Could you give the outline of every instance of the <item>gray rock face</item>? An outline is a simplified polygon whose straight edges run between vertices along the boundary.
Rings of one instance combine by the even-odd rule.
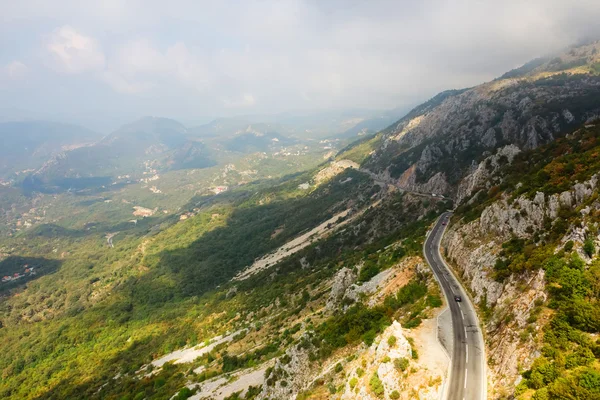
[[[366,167],[376,173],[387,170],[392,171],[395,178],[401,177],[403,173],[411,172],[399,180],[400,185],[409,190],[428,192],[434,187],[438,191],[445,189],[441,194],[456,195],[457,188],[473,186],[473,181],[461,182],[465,175],[469,173],[474,160],[485,151],[493,151],[510,143],[519,149],[532,149],[551,141],[560,134],[569,130],[594,116],[600,115],[600,105],[594,102],[576,110],[568,108],[573,99],[585,96],[600,89],[600,77],[582,74],[571,76],[567,79],[553,77],[530,81],[511,79],[493,81],[445,98],[435,106],[418,109],[410,113],[385,134],[383,144],[366,163]],[[438,177],[432,182],[432,177],[443,173],[444,182]],[[459,198],[465,198],[465,193],[459,191]]]
[[[560,207],[574,208],[580,205],[592,195],[598,184],[598,175],[593,175],[588,181],[574,184],[571,190],[546,197],[543,193],[539,192],[531,199],[521,196],[509,204],[507,198],[494,203],[485,209],[480,216],[478,230],[480,234],[485,235],[494,234],[498,240],[506,241],[512,236],[528,238],[537,230],[543,228],[544,218],[547,217],[553,220],[557,217]]]
[[[475,301],[480,302],[485,298],[488,306],[493,306],[501,295],[503,287],[500,283],[495,281],[492,277],[492,272],[502,241],[488,241],[478,235],[479,228],[476,220],[464,226],[458,232],[452,226],[444,237],[443,245],[446,250],[448,255],[448,259],[453,260],[466,281],[470,286]],[[470,232],[469,236],[462,234],[465,232]]]
[[[421,154],[421,156],[417,164],[417,169],[421,172],[426,171],[431,165],[435,163],[443,156],[443,152],[437,146],[433,146],[427,145]]]
[[[442,245],[447,255],[447,259],[451,260],[467,284],[476,302],[485,302],[487,307],[494,307],[491,319],[486,325],[488,354],[492,362],[489,366],[493,387],[513,390],[519,376],[519,369],[527,369],[540,352],[532,335],[526,337],[522,335],[537,300],[546,300],[544,270],[539,270],[519,275],[513,275],[501,283],[493,280],[493,269],[503,242],[513,237],[530,238],[535,232],[545,230],[544,221],[548,218],[555,220],[561,207],[577,208],[598,191],[598,173],[585,182],[575,182],[570,190],[548,196],[539,192],[531,199],[522,196],[512,201],[507,198],[502,198],[484,209],[479,219],[465,224],[450,227],[443,240]],[[582,242],[590,235],[587,222],[580,225],[572,226],[562,240],[563,244],[569,240],[574,241],[576,250],[584,260],[590,261],[581,249]],[[584,215],[597,207],[595,203],[580,211]],[[595,237],[596,245],[600,244],[600,237]]]
[[[489,128],[486,132],[481,138],[481,142],[483,146],[492,148],[495,147],[497,142],[496,137],[496,132],[494,128]]]
[[[515,145],[507,145],[497,150],[496,154],[489,156],[483,161],[471,169],[461,181],[456,192],[456,202],[460,203],[465,199],[474,194],[477,189],[482,187],[488,189],[496,183],[490,180],[490,178],[498,168],[502,166],[504,162],[512,163],[515,156],[522,151]]]
[[[228,299],[233,297],[237,294],[238,290],[237,286],[235,286],[228,290],[228,292],[226,294],[226,298]]]
[[[359,302],[361,299],[361,295],[370,295],[376,292],[380,287],[393,273],[394,269],[390,268],[379,273],[373,277],[368,281],[361,284],[353,284],[348,287],[343,297],[350,300],[353,302]],[[372,306],[373,304],[369,304]]]
[[[266,378],[258,399],[294,399],[298,393],[307,387],[316,371],[312,369],[307,349],[297,345],[290,347],[285,353],[285,356],[278,359],[275,364],[270,374]]]
[[[575,119],[574,115],[567,109],[562,110],[562,114],[565,120],[569,123],[573,122]]]
[[[434,175],[425,183],[417,183],[417,171],[418,167],[416,164],[415,167],[409,169],[398,179],[397,184],[400,188],[410,191],[425,193],[436,193],[440,194],[445,193],[449,190],[449,185],[447,181],[445,173],[439,172]]]
[[[544,290],[544,270],[540,270],[536,272],[517,277],[512,276],[504,286],[502,295],[498,300],[498,306],[494,312],[491,320],[486,326],[488,342],[488,358],[493,360],[490,370],[493,383],[495,387],[514,388],[520,378],[520,369],[529,368],[540,353],[537,344],[532,335],[523,338],[521,334],[528,325],[528,320],[538,300],[545,301],[547,296]],[[504,322],[507,315],[512,315],[512,321],[508,323]]]
[[[427,193],[439,193],[437,194],[447,193],[449,189],[449,185],[446,179],[446,175],[442,172],[438,172],[429,179],[426,184],[420,186],[420,191],[423,191]]]
[[[545,213],[545,204],[538,205],[535,200],[530,200],[520,196],[512,205],[508,204],[506,200],[494,203],[483,211],[479,221],[481,232],[492,233],[498,235],[498,239],[507,240],[513,235],[524,238],[528,237],[536,230],[540,229],[543,225]],[[542,193],[537,194],[543,197]]]
[[[356,275],[351,269],[344,267],[338,271],[336,275],[334,276],[332,286],[329,297],[326,304],[326,311],[333,311],[340,308],[342,301],[347,290],[354,282],[356,279]]]
[[[543,228],[545,217],[555,220],[561,207],[568,207],[573,208],[578,206],[592,195],[598,184],[598,175],[594,175],[586,182],[574,184],[571,190],[549,196],[539,192],[531,199],[521,196],[509,204],[508,199],[504,198],[492,204],[483,210],[479,219],[461,226],[458,231],[456,227],[451,227],[444,238],[443,243],[447,250],[449,259],[454,259],[470,283],[477,302],[484,296],[487,296],[488,305],[494,305],[501,294],[501,289],[495,281],[490,278],[490,273],[496,260],[501,244],[514,236],[521,238],[529,238],[537,231]],[[581,244],[585,239],[586,231],[580,231],[574,226],[562,241],[573,240]]]

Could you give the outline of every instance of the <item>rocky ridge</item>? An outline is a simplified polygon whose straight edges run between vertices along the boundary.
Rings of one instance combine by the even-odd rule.
[[[407,190],[453,195],[459,201],[468,196],[468,190],[481,181],[482,175],[477,164],[484,159],[507,145],[512,146],[506,152],[514,153],[516,149],[533,149],[553,140],[573,127],[596,120],[600,114],[598,95],[600,87],[600,78],[590,66],[598,62],[600,42],[580,47],[557,57],[563,63],[547,62],[525,75],[508,74],[504,77],[466,90],[440,95],[414,110],[383,133],[382,144],[363,165],[375,173],[388,175],[397,180],[399,186]],[[579,63],[571,62],[574,56]]]

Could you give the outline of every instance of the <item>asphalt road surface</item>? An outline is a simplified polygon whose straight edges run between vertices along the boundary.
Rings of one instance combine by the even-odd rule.
[[[440,284],[447,300],[452,319],[453,341],[451,356],[451,364],[448,379],[444,391],[444,398],[450,400],[485,400],[486,394],[485,349],[476,312],[460,283],[455,277],[440,255],[440,242],[449,221],[451,213],[447,212],[440,217],[426,239],[424,246],[424,255]],[[454,296],[460,296],[462,301],[457,302]]]

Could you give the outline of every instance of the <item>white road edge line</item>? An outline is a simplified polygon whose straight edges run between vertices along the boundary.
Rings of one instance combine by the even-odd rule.
[[[444,273],[448,273],[458,282],[452,270],[441,256],[439,249],[441,241],[441,236],[436,242],[435,237],[439,230],[438,228],[442,229],[442,237],[444,229],[436,225],[441,221],[438,219],[434,228],[430,231],[426,232],[426,238],[428,239],[433,236],[434,243],[444,271],[440,270],[441,275],[439,278],[437,275],[433,264],[427,255],[426,248],[426,239],[423,245],[423,251],[425,259],[432,269],[433,274],[437,281],[441,284],[441,278],[442,276],[447,283]],[[481,395],[481,400],[485,399],[485,395],[487,392],[487,367],[485,357],[485,347],[483,347],[483,351],[479,352],[482,362],[483,372],[482,376]],[[446,379],[442,385],[442,390],[440,394],[440,399],[446,399],[448,395],[447,390],[448,388],[446,384],[451,381],[452,373],[452,366],[455,360],[450,357],[450,363]],[[481,335],[482,346],[484,346],[483,341],[483,335],[477,327],[475,330],[475,336],[478,341],[479,339],[478,335]],[[467,372],[465,368],[465,388],[466,390]],[[442,287],[442,291],[445,297],[446,294]],[[466,300],[470,302],[467,293]],[[476,317],[475,321],[479,322]]]
[[[447,297],[440,279],[436,273],[432,263],[429,259],[427,255],[426,248],[426,243],[427,239],[433,235],[435,239],[435,225],[433,230],[426,232],[426,239],[423,245],[423,254],[426,261],[430,266],[432,270],[434,277],[439,283],[441,291],[445,298],[448,304],[445,311],[449,311],[450,299]],[[440,400],[445,400],[448,396],[448,386],[451,381],[452,373],[453,362],[453,358],[449,355],[444,347],[440,341],[440,344],[447,356],[448,356],[449,362],[445,380],[443,381],[442,388],[440,395]],[[439,318],[443,311],[438,315],[438,328],[439,326]],[[439,343],[439,336],[438,341]]]
[[[482,352],[480,352],[481,362],[483,370],[482,379],[481,391],[480,398],[485,400],[487,392],[487,364],[485,354],[485,345],[483,335],[483,330],[476,330],[476,337],[479,336],[477,339],[481,339]],[[453,276],[455,274],[450,267],[446,263],[442,257],[441,261],[444,266],[445,270],[450,272]],[[465,299],[470,302],[469,298]],[[441,237],[440,240],[441,243]]]

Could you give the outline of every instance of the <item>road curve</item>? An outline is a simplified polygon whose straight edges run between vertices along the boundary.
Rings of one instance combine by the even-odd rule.
[[[451,213],[447,212],[441,215],[426,239],[424,246],[424,255],[441,286],[447,300],[452,319],[453,341],[450,370],[444,392],[444,398],[450,400],[484,400],[486,396],[485,348],[476,312],[469,298],[459,282],[444,261],[440,253],[440,242],[448,223]],[[462,302],[456,302],[454,298],[455,294],[462,298]]]

